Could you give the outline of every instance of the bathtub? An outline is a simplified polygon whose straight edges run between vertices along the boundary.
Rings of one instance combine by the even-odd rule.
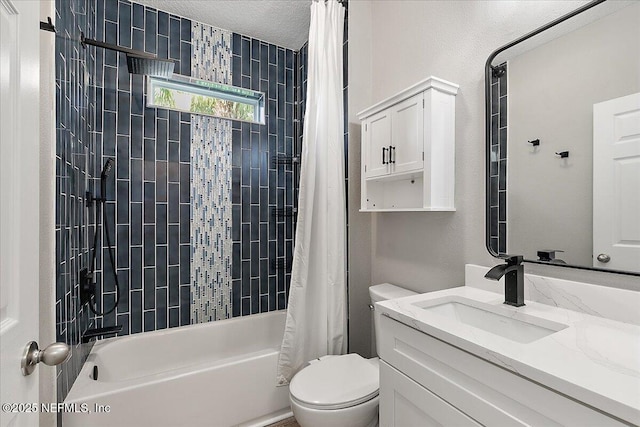
[[[263,426],[291,416],[287,387],[275,387],[277,361],[284,328],[286,311],[279,311],[104,340],[96,343],[66,399],[63,420],[63,427],[76,427],[215,426]],[[94,380],[94,367],[97,367],[98,378]]]

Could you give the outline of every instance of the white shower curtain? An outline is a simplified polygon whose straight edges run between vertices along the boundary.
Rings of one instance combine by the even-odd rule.
[[[346,314],[346,215],[344,158],[343,63],[342,59],[344,7],[335,0],[312,2],[308,52],[307,100],[304,119],[298,217],[286,325],[277,371],[277,385],[285,385],[307,361],[329,354],[344,354],[347,345]]]

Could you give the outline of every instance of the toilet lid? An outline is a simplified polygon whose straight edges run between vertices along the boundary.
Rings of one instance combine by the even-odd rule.
[[[327,409],[334,409],[350,407],[374,398],[378,394],[379,386],[379,372],[377,359],[367,360],[356,354],[350,354],[339,356],[330,356],[313,363],[296,374],[290,384],[290,393],[294,399],[309,406]]]

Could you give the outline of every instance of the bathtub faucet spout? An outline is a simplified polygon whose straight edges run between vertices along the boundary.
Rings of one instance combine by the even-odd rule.
[[[81,343],[89,343],[92,339],[101,338],[108,336],[114,335],[122,331],[123,325],[114,325],[116,326],[92,329],[88,329],[82,336]]]

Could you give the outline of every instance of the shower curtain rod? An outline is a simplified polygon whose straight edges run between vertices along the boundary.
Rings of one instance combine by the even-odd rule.
[[[346,12],[348,9],[348,0],[337,0],[337,2],[343,6]],[[314,2],[318,2],[323,0],[311,0]],[[328,0],[324,0],[325,5],[326,4]]]

